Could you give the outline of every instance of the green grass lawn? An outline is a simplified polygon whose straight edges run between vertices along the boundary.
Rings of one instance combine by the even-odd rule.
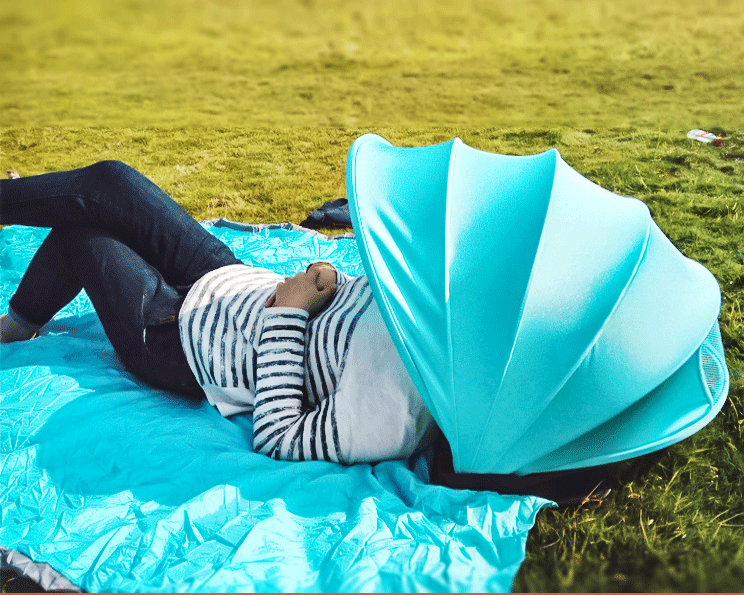
[[[744,127],[744,13],[738,0],[547,0],[524,2],[474,0],[292,1],[191,0],[22,3],[0,0],[0,173],[15,168],[22,176],[81,166],[103,158],[123,159],[156,181],[198,219],[221,217],[250,222],[298,222],[324,202],[344,195],[345,154],[356,136],[372,130],[398,145],[424,145],[460,136],[470,146],[499,153],[530,154],[557,146],[566,161],[586,177],[615,192],[644,200],[658,225],[684,254],[705,264],[717,278],[722,289],[721,327],[731,378],[730,398],[712,424],[646,466],[625,469],[623,487],[602,500],[568,510],[541,512],[527,544],[527,559],[516,580],[515,590],[740,591],[744,583]],[[719,148],[685,139],[686,131],[702,127],[726,136]]]

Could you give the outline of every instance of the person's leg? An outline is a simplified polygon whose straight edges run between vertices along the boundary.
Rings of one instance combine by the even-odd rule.
[[[70,266],[65,251],[65,243],[66,235],[57,229],[52,229],[39,248],[30,263],[15,293],[9,303],[9,314],[15,322],[33,332],[37,330],[52,319],[55,314],[76,297],[83,287],[79,279]]]
[[[206,273],[222,266],[241,263],[221,241],[208,232],[179,205],[150,180],[126,164],[115,161],[103,161],[84,168],[16,179],[0,180],[0,225],[14,224],[40,227],[95,226],[108,232],[132,249],[148,263],[160,271],[169,286],[188,287]]]
[[[60,248],[55,262],[65,271],[57,277],[66,282],[64,295],[73,300],[75,287],[84,288],[98,315],[106,334],[127,370],[156,387],[195,397],[202,397],[203,393],[192,373],[181,348],[177,331],[168,337],[169,343],[160,343],[155,350],[149,348],[144,334],[147,310],[154,304],[174,303],[173,316],[178,319],[178,295],[175,289],[166,284],[161,274],[127,246],[111,234],[100,229],[84,226],[77,227],[53,228],[45,242],[51,248]],[[62,298],[43,291],[34,298],[28,294],[28,301],[18,300],[19,313],[24,319],[37,321],[54,316],[53,309],[64,306]],[[27,308],[31,303],[39,310],[33,311]]]

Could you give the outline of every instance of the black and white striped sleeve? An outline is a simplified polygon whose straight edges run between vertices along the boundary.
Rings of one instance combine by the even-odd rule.
[[[335,420],[335,401],[332,394],[313,410],[303,412],[302,401],[304,378],[305,331],[309,314],[303,309],[286,307],[274,307],[265,309],[263,327],[257,353],[256,393],[254,403],[254,450],[277,459],[288,460],[307,460],[318,459],[340,462],[340,451]]]

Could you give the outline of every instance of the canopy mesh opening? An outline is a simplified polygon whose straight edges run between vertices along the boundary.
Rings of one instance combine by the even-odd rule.
[[[726,372],[724,368],[724,356],[720,331],[718,323],[715,323],[708,334],[700,349],[700,358],[703,378],[710,393],[712,398],[715,400],[720,396],[726,385]]]

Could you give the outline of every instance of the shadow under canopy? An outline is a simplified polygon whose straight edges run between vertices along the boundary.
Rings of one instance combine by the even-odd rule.
[[[729,380],[719,331],[720,289],[707,268],[681,255],[652,220],[647,207],[638,200],[616,195],[587,180],[566,164],[555,149],[533,156],[498,155],[470,148],[457,139],[437,145],[414,148],[395,147],[378,135],[366,134],[353,143],[347,161],[347,194],[358,246],[377,303],[406,368],[450,444],[456,472],[494,474],[533,474],[604,465],[656,451],[692,435],[715,417],[726,399]]]

